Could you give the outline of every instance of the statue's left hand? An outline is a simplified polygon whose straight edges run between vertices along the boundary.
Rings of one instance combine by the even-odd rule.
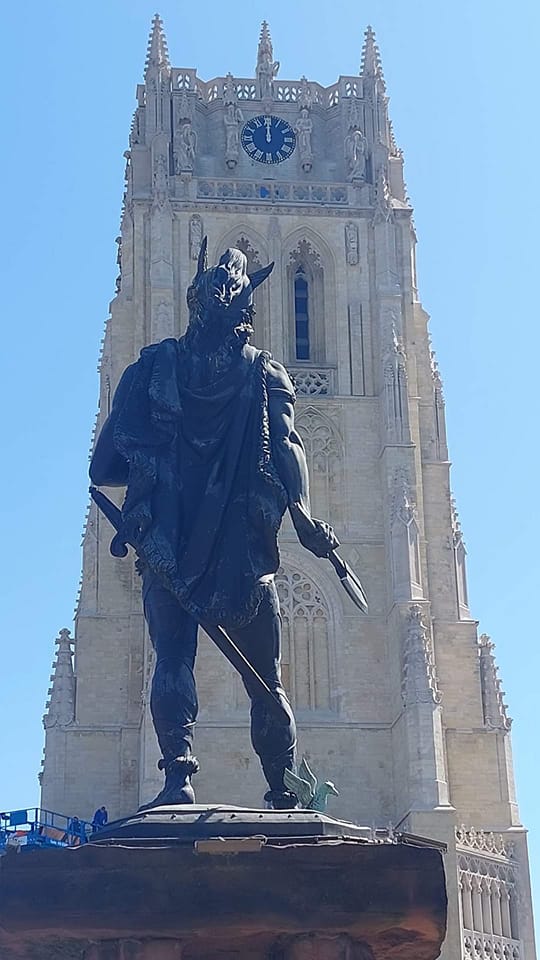
[[[313,518],[306,518],[301,523],[296,525],[297,534],[303,546],[315,555],[319,557],[325,557],[339,546],[339,542],[331,526],[326,522]]]

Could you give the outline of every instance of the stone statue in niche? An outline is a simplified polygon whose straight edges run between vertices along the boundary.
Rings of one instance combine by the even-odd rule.
[[[365,180],[366,176],[367,140],[359,127],[350,127],[345,142],[345,155],[348,171],[349,180]]]
[[[300,87],[298,95],[298,104],[301,110],[302,109],[310,110],[313,104],[313,95],[307,78],[303,76],[300,81]]]
[[[350,222],[345,225],[346,255],[348,265],[357,265],[359,261],[359,251],[358,228],[356,224]]]
[[[191,121],[185,120],[177,130],[177,136],[175,156],[175,171],[178,175],[183,172],[192,172],[195,160],[197,141],[197,136],[192,127]]]
[[[226,137],[226,147],[225,158],[228,169],[233,169],[237,164],[239,155],[240,139],[239,129],[244,120],[243,115],[238,105],[234,102],[230,102],[225,105],[224,118],[224,122]]]
[[[164,154],[160,154],[155,158],[153,179],[154,195],[155,199],[159,205],[163,205],[167,199],[169,191],[168,176],[168,162],[167,158]]]
[[[203,226],[201,217],[198,215],[193,215],[190,220],[189,227],[189,239],[190,259],[197,261],[202,242],[203,236]]]
[[[272,101],[273,97],[273,82],[279,70],[280,65],[279,61],[274,61],[273,56],[273,48],[267,22],[263,21],[258,48],[256,75],[258,83],[258,91],[260,99]]]
[[[313,123],[309,115],[308,109],[305,107],[300,110],[300,115],[295,123],[294,130],[297,135],[297,142],[302,168],[306,173],[311,170],[313,161],[312,140]]]
[[[214,267],[207,267],[205,237],[199,254],[197,272],[187,292],[189,323],[185,335],[178,340],[170,338],[143,348],[139,360],[124,371],[113,400],[112,410],[97,440],[90,469],[93,484],[128,487],[121,512],[102,492],[92,488],[94,498],[118,532],[110,545],[114,556],[126,556],[128,543],[136,549],[142,582],[144,611],[156,657],[150,705],[162,757],[158,767],[165,772],[165,787],[150,805],[195,802],[191,779],[199,766],[191,751],[198,706],[193,672],[199,624],[239,671],[251,701],[251,737],[269,787],[264,799],[275,808],[295,807],[298,798],[284,783],[285,770],[295,767],[295,720],[280,678],[281,621],[274,576],[279,566],[277,535],[284,512],[288,509],[301,544],[316,555],[330,559],[352,600],[366,610],[362,587],[335,550],[338,541],[329,525],[311,516],[306,458],[302,442],[294,427],[294,387],[285,369],[268,354],[251,346],[254,289],[270,275],[273,263],[248,274],[246,255],[239,249],[227,249]]]

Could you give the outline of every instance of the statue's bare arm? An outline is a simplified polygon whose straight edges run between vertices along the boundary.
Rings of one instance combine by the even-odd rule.
[[[337,538],[329,524],[312,517],[309,494],[309,481],[307,463],[303,443],[294,426],[294,405],[283,390],[276,390],[269,393],[269,408],[270,430],[274,462],[280,478],[288,494],[288,508],[299,539],[302,545],[318,556],[325,556],[339,545]]]

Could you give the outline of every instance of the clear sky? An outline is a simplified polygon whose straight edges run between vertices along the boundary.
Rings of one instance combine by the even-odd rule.
[[[469,584],[473,614],[494,641],[511,713],[518,790],[523,821],[531,829],[532,874],[540,884],[540,833],[537,715],[540,669],[537,604],[539,592],[538,447],[537,301],[532,280],[539,277],[537,160],[540,154],[537,112],[540,5],[536,1],[456,0],[449,5],[428,0],[335,0],[326,4],[309,0],[254,0],[238,4],[162,0],[160,9],[174,66],[195,66],[203,79],[226,74],[253,75],[260,21],[268,18],[282,78],[308,77],[326,84],[358,70],[364,27],[373,24],[381,50],[396,137],[405,154],[406,176],[418,233],[419,284],[445,386],[453,485],[469,555]],[[57,630],[71,623],[80,569],[80,537],[87,500],[87,454],[96,404],[98,348],[113,291],[124,163],[136,83],[140,83],[153,7],[143,0],[21,2],[4,10],[2,148],[0,152],[3,228],[0,232],[4,358],[0,384],[3,392],[1,606],[0,809],[37,803],[37,775],[42,747],[41,719]]]

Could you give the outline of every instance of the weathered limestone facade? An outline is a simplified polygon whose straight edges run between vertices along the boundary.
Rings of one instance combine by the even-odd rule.
[[[171,68],[161,22],[155,18],[126,157],[126,182],[118,257],[120,272],[103,343],[98,428],[106,417],[118,377],[145,344],[182,333],[188,320],[185,296],[203,235],[208,234],[210,259],[229,245],[242,247],[252,265],[275,260],[274,273],[257,293],[256,342],[286,364],[296,380],[298,422],[309,458],[314,515],[332,520],[346,558],[363,579],[371,607],[363,618],[342,591],[330,565],[301,549],[289,524],[283,530],[279,585],[284,621],[284,675],[298,714],[301,752],[341,789],[331,813],[360,822],[386,825],[447,842],[450,924],[443,958],[535,960],[525,831],[520,823],[514,790],[508,717],[488,637],[479,638],[468,604],[463,540],[451,494],[442,387],[417,290],[413,217],[403,180],[403,157],[393,137],[380,58],[371,28],[366,33],[359,76],[343,76],[329,89],[309,80],[278,80],[268,28],[262,25],[255,78],[224,77],[205,82],[191,69]],[[91,506],[84,535],[82,584],[76,614],[74,674],[65,660],[72,641],[63,636],[52,682],[42,783],[44,807],[87,817],[104,802],[113,817],[128,813],[158,790],[157,749],[146,703],[152,660],[133,562],[110,556],[111,527]],[[201,712],[195,744],[203,766],[196,783],[198,800],[259,805],[265,785],[249,743],[246,699],[237,677],[203,636],[198,659]],[[243,148],[241,134],[247,120],[271,116],[284,119],[296,133],[296,145],[282,162],[268,163]]]

